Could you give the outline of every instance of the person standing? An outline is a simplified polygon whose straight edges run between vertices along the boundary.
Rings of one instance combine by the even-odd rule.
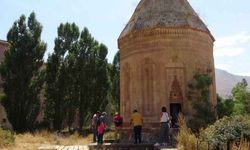
[[[92,120],[91,127],[93,134],[93,142],[95,143],[97,141],[98,135],[97,127],[98,127],[97,123],[99,122],[100,118],[100,112],[98,111],[93,115]]]
[[[100,116],[100,121],[104,123],[106,126],[107,120],[107,113],[106,112],[102,112],[102,114]]]
[[[98,143],[97,141],[98,144],[103,144],[103,137],[105,130],[106,127],[104,122],[100,120],[97,122],[98,139]]]
[[[117,112],[116,112],[113,119],[115,126],[115,133],[114,134],[115,140],[118,144],[120,140],[120,133],[122,128],[123,122],[123,117]]]
[[[162,112],[160,121],[161,125],[160,132],[160,138],[159,142],[163,144],[165,143],[169,143],[169,125],[170,119],[168,114],[167,111],[166,107],[162,107]]]
[[[141,141],[141,135],[142,127],[143,119],[141,114],[135,109],[133,112],[131,119],[130,125],[131,124],[132,124],[134,128],[134,144],[138,144],[139,143],[140,145]]]

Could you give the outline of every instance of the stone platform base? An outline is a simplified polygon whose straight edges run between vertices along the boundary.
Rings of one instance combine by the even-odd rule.
[[[91,145],[87,146],[89,147],[89,150],[157,150],[155,149],[153,144],[137,144],[139,145],[131,144],[107,144],[103,145]]]
[[[159,128],[147,128],[143,127],[142,129],[142,133],[141,137],[142,139],[142,143],[145,143],[150,144],[158,142],[159,138],[160,132]],[[123,128],[121,131],[121,142],[124,143],[134,143],[133,130],[132,128]]]
[[[49,145],[45,145],[38,148],[38,150],[178,150],[174,148],[164,147],[156,147],[152,144],[137,144],[139,145],[131,144],[116,144],[106,143],[102,145],[93,144],[87,145],[77,145],[67,146]]]
[[[143,127],[142,130],[142,143],[150,144],[154,144],[159,142],[159,140],[161,132],[159,128],[151,127],[152,128],[146,127],[148,128]],[[121,143],[126,143],[126,144],[130,143],[134,143],[133,130],[132,128],[123,128],[121,131]],[[169,129],[170,141],[169,140],[170,144],[171,145],[175,146],[177,142],[176,141],[176,137],[179,131],[179,129],[177,128],[171,128]]]

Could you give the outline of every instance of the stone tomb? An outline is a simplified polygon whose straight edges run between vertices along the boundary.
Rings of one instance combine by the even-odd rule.
[[[131,142],[132,138],[132,128],[129,123],[133,109],[137,109],[143,116],[144,121],[143,128],[143,137],[145,142],[152,142],[156,140],[159,135],[159,122],[161,114],[161,107],[166,106],[169,113],[175,122],[179,111],[188,116],[192,116],[193,112],[191,104],[187,94],[188,88],[188,83],[193,80],[193,76],[198,73],[208,74],[213,77],[213,83],[210,88],[210,100],[213,105],[216,105],[215,68],[214,67],[213,48],[214,38],[208,29],[190,5],[187,0],[141,0],[130,20],[120,35],[118,42],[120,53],[120,65],[121,69],[120,76],[120,89],[121,93],[120,102],[120,110],[121,114],[124,118],[124,122],[123,139]]]

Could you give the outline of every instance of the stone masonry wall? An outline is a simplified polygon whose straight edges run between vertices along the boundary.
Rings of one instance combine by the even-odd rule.
[[[153,127],[158,128],[161,112],[161,107],[166,105],[168,112],[170,108],[170,103],[178,103],[182,104],[182,112],[186,115],[192,115],[193,111],[190,102],[187,98],[187,89],[188,84],[196,73],[205,73],[209,72],[214,78],[214,74],[213,44],[214,40],[212,36],[206,32],[186,27],[180,28],[155,28],[133,32],[118,40],[121,57],[121,72],[120,77],[121,103],[120,110],[125,122],[125,127],[129,128],[129,122],[133,109],[137,109],[144,116],[144,127],[149,128]],[[215,78],[210,89],[211,93],[211,101],[214,105],[216,102],[216,95]],[[173,95],[171,93],[179,93]]]

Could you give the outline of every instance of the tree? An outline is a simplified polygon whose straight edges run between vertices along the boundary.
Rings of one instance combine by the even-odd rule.
[[[216,108],[217,114],[219,119],[225,117],[223,116],[228,116],[228,117],[232,115],[234,110],[234,101],[231,99],[224,99],[221,97],[217,96],[217,104]]]
[[[80,96],[79,98],[80,102],[79,109],[79,126],[80,130],[83,126],[85,120],[86,122],[92,114],[98,110],[102,110],[106,107],[107,103],[107,97],[109,88],[108,77],[108,66],[106,57],[108,52],[107,48],[104,44],[100,44],[92,37],[87,28],[84,28],[81,34],[79,45],[79,57],[77,61],[78,66],[77,67],[79,71],[79,92]]]
[[[201,128],[205,128],[206,127],[210,124],[214,123],[216,119],[215,113],[215,109],[213,105],[211,104],[210,99],[210,94],[209,90],[210,86],[212,83],[212,78],[207,74],[197,74],[194,76],[194,80],[193,82],[189,84],[189,99],[193,100],[192,101],[192,105],[194,110],[193,118],[188,123],[192,130],[198,132]]]
[[[94,58],[96,59],[94,63],[93,64],[95,69],[94,70],[94,75],[92,79],[92,83],[93,87],[92,91],[93,93],[92,97],[94,97],[94,99],[92,101],[92,108],[95,108],[90,112],[96,112],[97,110],[95,106],[99,106],[99,108],[97,109],[104,110],[108,102],[107,99],[108,90],[110,87],[109,88],[108,77],[107,60],[106,58],[108,51],[107,47],[103,44],[99,44],[97,49],[96,50]]]
[[[116,110],[119,110],[120,106],[120,52],[118,51],[115,56],[113,60],[113,62],[110,75],[111,81],[111,93],[113,102],[115,106]]]
[[[58,36],[55,41],[55,46],[53,54],[49,56],[47,64],[46,75],[46,117],[49,122],[53,121],[54,129],[61,130],[63,121],[67,120],[68,127],[70,128],[76,117],[79,117],[79,124],[78,128],[82,130],[85,121],[89,119],[90,115],[100,109],[104,109],[107,104],[107,97],[109,88],[107,62],[106,55],[107,57],[107,48],[104,44],[100,44],[92,37],[87,28],[84,28],[80,35],[79,28],[74,24],[65,23],[67,24],[61,24],[58,29]]]
[[[58,31],[58,36],[55,40],[55,45],[53,54],[48,57],[46,72],[46,103],[45,101],[46,106],[45,115],[47,120],[53,123],[53,128],[56,130],[61,130],[63,121],[66,116],[65,111],[69,119],[74,118],[72,115],[75,109],[71,108],[76,105],[75,104],[72,99],[72,98],[75,93],[71,93],[71,88],[75,86],[74,82],[70,83],[74,78],[70,72],[68,71],[72,69],[71,63],[71,59],[72,55],[77,47],[77,45],[79,34],[79,30],[77,26],[73,23],[74,24],[65,23],[67,24],[60,24]],[[66,56],[68,52],[70,55]],[[72,121],[68,121],[71,123]]]
[[[46,50],[46,45],[41,39],[42,26],[37,20],[33,11],[29,17],[26,24],[26,18],[23,14],[17,22],[16,20],[8,33],[7,39],[9,46],[5,53],[5,58],[1,65],[1,72],[2,78],[4,82],[4,92],[6,93],[6,97],[3,101],[3,104],[6,109],[7,115],[15,130],[20,132],[25,131],[32,128],[34,124],[39,111],[39,106],[40,102],[38,97],[43,84],[43,80],[41,80],[41,71],[40,69],[43,64],[43,57]]]
[[[250,92],[247,88],[248,84],[246,80],[244,79],[236,85],[232,90],[232,95],[234,103],[235,103],[234,108],[234,113],[237,114],[250,114]]]

